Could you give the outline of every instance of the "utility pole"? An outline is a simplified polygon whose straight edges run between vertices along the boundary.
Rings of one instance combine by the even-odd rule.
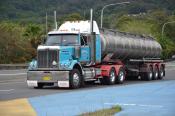
[[[175,21],[169,21],[171,22],[167,22],[163,24],[162,29],[161,37],[163,41],[164,32],[165,28],[166,25],[171,23],[175,23]]]

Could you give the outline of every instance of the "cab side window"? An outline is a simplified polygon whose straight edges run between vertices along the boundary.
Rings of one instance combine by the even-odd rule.
[[[81,45],[87,45],[87,36],[81,35]]]

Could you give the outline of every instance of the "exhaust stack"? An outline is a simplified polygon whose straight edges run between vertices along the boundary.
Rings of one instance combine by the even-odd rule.
[[[90,47],[91,53],[91,63],[89,64],[94,65],[96,62],[96,34],[97,33],[93,32],[93,11],[91,8],[90,13],[90,27],[91,39],[91,43]]]

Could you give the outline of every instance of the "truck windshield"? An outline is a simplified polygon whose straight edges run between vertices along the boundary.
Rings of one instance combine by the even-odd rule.
[[[48,36],[46,43],[46,45],[50,46],[57,45],[63,46],[64,45],[78,45],[79,44],[78,39],[78,35],[76,34],[68,34],[70,35],[66,34],[52,34]]]

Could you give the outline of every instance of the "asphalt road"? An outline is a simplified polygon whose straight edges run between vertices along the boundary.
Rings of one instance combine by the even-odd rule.
[[[108,87],[108,86],[97,84],[91,85],[87,85],[83,88],[77,89],[76,90],[62,89],[54,87],[46,88],[42,89],[38,89],[28,88],[26,82],[26,71],[28,70],[23,69],[21,70],[0,70],[0,100],[7,100],[19,98],[27,98],[36,96],[40,96],[53,94],[58,93],[62,93],[74,91],[82,91],[92,89],[104,88]],[[118,87],[117,86],[119,87],[130,84],[143,83],[152,83],[160,81],[173,80],[175,80],[175,61],[174,61],[166,64],[166,75],[164,79],[163,80],[149,81],[150,82],[146,81],[136,80],[125,81],[125,83],[120,85],[118,84],[112,86]]]

